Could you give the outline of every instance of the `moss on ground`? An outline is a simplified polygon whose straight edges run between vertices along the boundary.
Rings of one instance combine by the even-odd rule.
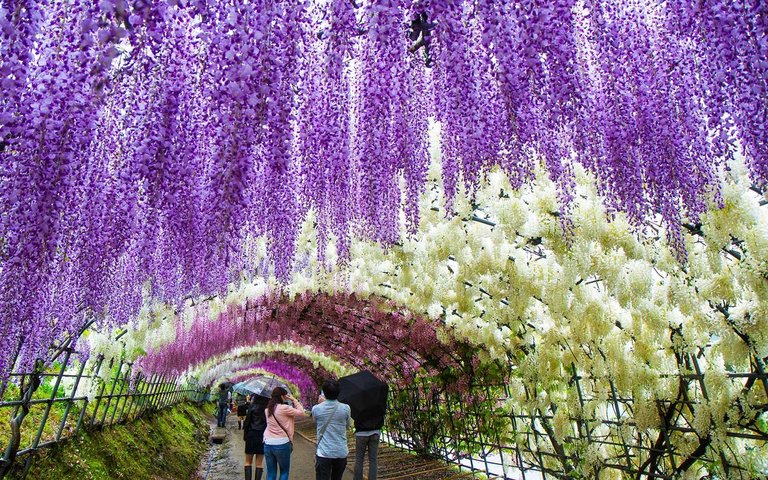
[[[34,458],[27,478],[40,480],[74,478],[86,480],[143,479],[162,480],[190,479],[197,470],[201,456],[206,449],[209,430],[207,418],[210,414],[210,406],[199,407],[191,404],[184,404],[150,414],[129,424],[110,427],[102,431],[86,432],[51,449],[44,449]],[[9,477],[15,479],[20,478],[20,469]],[[24,458],[18,462],[22,467]]]

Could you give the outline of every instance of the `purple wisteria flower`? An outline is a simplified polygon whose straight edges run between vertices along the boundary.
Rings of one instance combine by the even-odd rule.
[[[91,310],[102,322],[125,323],[137,312],[146,294],[179,306],[189,296],[219,293],[245,272],[271,271],[282,281],[290,280],[299,226],[309,210],[316,214],[321,256],[329,238],[335,237],[342,262],[349,257],[350,239],[355,235],[390,245],[400,240],[400,215],[412,233],[419,222],[418,199],[426,184],[429,119],[439,122],[446,211],[460,188],[472,193],[490,167],[501,166],[516,187],[531,179],[539,161],[557,185],[565,230],[573,187],[573,162],[583,163],[598,179],[600,190],[611,211],[625,211],[636,224],[661,215],[673,248],[685,259],[680,223],[695,220],[719,193],[719,175],[735,152],[743,151],[755,186],[768,185],[768,5],[763,0],[635,2],[616,0],[368,0],[354,3],[346,0],[101,0],[5,0],[0,3],[0,380],[6,379],[15,361],[23,369],[46,356],[52,340],[77,331],[84,321],[80,311]],[[258,265],[252,242],[265,234],[270,265]]]

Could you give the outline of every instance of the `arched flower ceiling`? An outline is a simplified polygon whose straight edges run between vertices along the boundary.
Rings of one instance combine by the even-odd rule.
[[[283,378],[288,377],[288,367],[299,370],[310,376],[316,383],[314,388],[319,388],[325,379],[333,377],[337,378],[351,373],[356,370],[342,364],[339,360],[319,352],[312,346],[306,346],[288,342],[267,342],[240,348],[222,355],[213,356],[205,361],[189,366],[184,373],[179,377],[181,382],[188,381],[205,386],[215,386],[218,382],[226,380],[236,381],[234,377],[237,373],[257,368]],[[281,364],[287,368],[279,367]]]
[[[270,294],[249,300],[244,304],[230,304],[213,325],[207,311],[193,322],[188,330],[182,322],[178,322],[175,340],[139,360],[142,371],[180,375],[194,369],[201,370],[200,366],[214,357],[224,358],[237,356],[237,349],[269,342],[289,342],[310,347],[321,354],[341,360],[344,364],[359,369],[371,368],[401,382],[409,382],[419,373],[435,374],[452,368],[457,376],[462,367],[455,344],[443,344],[438,337],[438,322],[395,311],[386,312],[374,301],[362,300],[351,294],[312,294],[308,292],[292,299],[276,294]]]
[[[230,359],[223,361],[211,370],[220,372],[220,377],[206,375],[205,379],[201,375],[199,383],[207,387],[215,387],[218,382],[226,380],[236,383],[250,379],[254,377],[264,375],[274,377],[281,381],[289,383],[301,397],[305,401],[314,402],[319,394],[319,387],[325,379],[333,377],[333,375],[321,368],[315,367],[303,357],[290,355],[271,358],[265,358],[255,362],[244,362]]]
[[[609,208],[626,212],[636,224],[658,213],[664,218],[673,247],[682,255],[681,218],[694,222],[719,188],[719,173],[734,151],[744,150],[753,183],[764,185],[768,179],[768,5],[761,1],[489,0],[388,0],[352,1],[208,0],[1,1],[0,6],[0,376],[5,378],[17,354],[24,366],[45,353],[51,339],[76,331],[88,310],[123,324],[140,309],[142,289],[177,305],[185,296],[218,291],[244,271],[272,271],[283,281],[291,276],[297,230],[308,210],[316,213],[321,243],[333,237],[343,260],[355,235],[389,244],[398,241],[401,204],[411,231],[418,225],[416,202],[426,182],[428,118],[440,122],[445,207],[450,212],[454,194],[464,186],[473,191],[488,168],[499,163],[515,187],[529,181],[540,158],[558,187],[563,224],[567,229],[574,161],[593,171]],[[254,263],[255,238],[264,234],[272,266]]]

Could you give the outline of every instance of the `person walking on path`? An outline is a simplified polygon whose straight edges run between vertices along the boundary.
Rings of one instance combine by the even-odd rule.
[[[218,404],[217,427],[226,427],[226,422],[228,410],[228,396],[229,390],[224,383],[219,384],[218,400]]]
[[[277,480],[278,465],[280,473],[279,480],[288,480],[290,469],[290,461],[294,431],[294,421],[296,416],[305,415],[305,411],[300,402],[281,387],[275,387],[266,409],[267,427],[264,434],[264,457],[267,469],[267,480]],[[286,402],[293,402],[287,405]]]
[[[326,380],[323,385],[319,403],[312,408],[312,416],[315,420],[317,427],[316,480],[341,480],[347,464],[348,448],[346,434],[352,423],[350,406],[337,401],[340,390],[338,381],[332,380]]]
[[[244,470],[245,480],[252,480],[252,474],[255,466],[255,480],[261,480],[263,473],[264,445],[264,435],[267,425],[265,411],[269,399],[257,395],[253,395],[247,409],[243,426],[244,431],[243,436],[245,443],[245,461]]]
[[[236,403],[236,411],[238,419],[238,429],[245,429],[244,423],[247,412],[251,402],[252,398],[246,398],[240,397]]]
[[[356,454],[355,459],[353,480],[363,480],[363,471],[365,454],[367,449],[368,455],[369,467],[367,480],[377,480],[378,467],[377,460],[381,429],[384,423],[384,416],[383,414],[375,418],[355,419]]]

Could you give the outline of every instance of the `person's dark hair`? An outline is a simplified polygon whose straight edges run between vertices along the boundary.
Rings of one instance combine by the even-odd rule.
[[[340,387],[338,381],[332,379],[328,379],[323,383],[322,390],[324,395],[326,399],[331,400],[335,400],[338,398],[340,391]]]
[[[258,404],[264,405],[265,409],[269,401],[269,399],[265,397],[258,395],[253,395],[251,396],[250,403],[253,405],[260,405]]]
[[[219,385],[219,389],[221,390],[225,390],[226,388],[225,384],[224,383],[220,383]]]
[[[272,392],[272,394],[268,404],[267,403],[268,416],[274,417],[274,413],[276,406],[283,403],[282,396],[288,394],[287,390],[281,387],[276,387]]]

